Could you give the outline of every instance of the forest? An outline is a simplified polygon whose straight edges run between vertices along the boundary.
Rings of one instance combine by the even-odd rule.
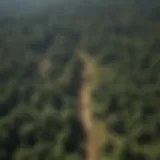
[[[160,0],[90,0],[86,1],[80,0],[67,0],[53,3],[48,1],[42,5],[21,9],[10,7],[7,11],[7,5],[0,2],[0,160],[160,160],[160,45]],[[97,153],[98,157],[93,159],[85,158],[85,135],[83,125],[87,119],[83,113],[83,106],[86,103],[92,112],[92,123],[93,145],[98,146],[93,155]]]

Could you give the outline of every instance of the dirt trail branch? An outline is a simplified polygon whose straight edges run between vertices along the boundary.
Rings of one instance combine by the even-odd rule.
[[[79,59],[81,67],[80,67],[81,69],[79,75],[79,80],[78,99],[78,117],[82,126],[83,131],[84,135],[84,146],[85,156],[85,160],[99,160],[98,157],[98,149],[94,139],[93,121],[92,110],[92,80],[93,66],[89,59],[88,59],[85,57],[81,56]]]

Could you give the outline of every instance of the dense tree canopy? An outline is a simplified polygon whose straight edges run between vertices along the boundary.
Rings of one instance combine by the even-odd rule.
[[[108,1],[98,1],[70,1],[52,5],[25,13],[4,16],[0,16],[0,160],[78,160],[83,159],[83,143],[82,145],[83,134],[76,116],[76,107],[77,75],[80,71],[77,55],[81,52],[86,53],[90,58],[94,65],[94,72],[92,76],[93,84],[93,90],[92,99],[93,103],[96,137],[101,145],[101,153],[104,160],[160,160],[160,154],[160,57],[160,8],[159,1],[154,0],[148,3],[143,0],[126,0],[120,1],[116,0]]]

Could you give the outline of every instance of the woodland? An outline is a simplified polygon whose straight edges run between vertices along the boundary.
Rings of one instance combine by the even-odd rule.
[[[86,1],[80,0],[67,0],[60,3],[54,4],[19,12],[15,9],[7,14],[0,14],[0,160],[89,160],[85,156],[85,140],[84,127],[82,123],[89,122],[83,113],[83,104],[88,106],[92,112],[92,132],[93,136],[92,142],[98,147],[93,153],[99,156],[90,160],[124,160],[160,160],[160,45],[160,2],[155,0],[150,1],[144,0],[90,0]],[[85,72],[84,62],[90,68]]]

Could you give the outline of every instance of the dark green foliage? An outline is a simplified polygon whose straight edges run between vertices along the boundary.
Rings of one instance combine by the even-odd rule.
[[[126,160],[159,160],[160,154],[160,75],[159,73],[160,69],[160,30],[159,1],[147,2],[150,4],[147,8],[144,1],[126,1],[124,3],[114,0],[112,2],[100,1],[96,3],[89,2],[81,3],[71,2],[69,7],[65,3],[38,11],[28,13],[21,16],[1,16],[0,19],[0,160],[73,160],[78,160],[83,159],[83,135],[81,127],[76,117],[76,94],[78,87],[80,66],[77,60],[77,53],[79,49],[86,52],[92,56],[96,63],[95,68],[96,76],[92,79],[97,79],[97,83],[95,83],[93,95],[93,104],[95,104],[95,118],[98,117],[105,125],[107,130],[113,137],[105,147],[103,152],[105,159]]]

